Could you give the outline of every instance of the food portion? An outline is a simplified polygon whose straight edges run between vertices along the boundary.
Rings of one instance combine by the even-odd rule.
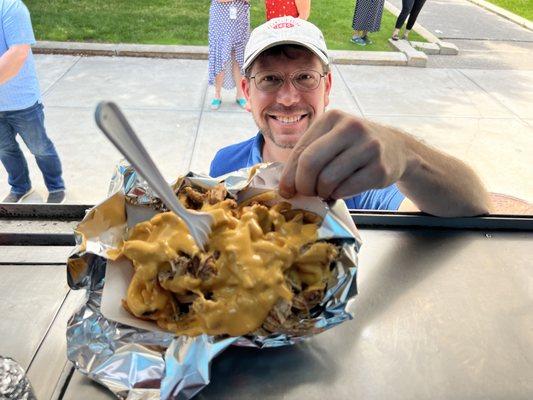
[[[305,328],[301,322],[311,317],[323,298],[338,251],[334,244],[316,240],[320,218],[306,211],[292,209],[290,203],[282,202],[268,207],[265,196],[254,198],[239,206],[228,195],[222,184],[206,190],[182,185],[177,194],[184,207],[211,213],[216,220],[205,252],[198,249],[184,222],[172,212],[162,212],[150,220],[136,225],[119,251],[133,262],[134,274],[123,305],[133,315],[143,319],[156,321],[159,326],[176,334],[193,336],[201,334],[238,336],[251,333],[297,333]]]

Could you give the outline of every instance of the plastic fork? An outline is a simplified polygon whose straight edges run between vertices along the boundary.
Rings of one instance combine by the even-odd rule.
[[[136,134],[117,105],[112,102],[99,102],[95,112],[95,119],[98,126],[106,136],[125,157],[150,186],[168,208],[184,220],[198,247],[204,250],[214,221],[210,214],[189,210],[183,207],[170,187],[165,180]]]

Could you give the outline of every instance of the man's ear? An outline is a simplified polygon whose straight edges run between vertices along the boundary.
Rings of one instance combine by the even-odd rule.
[[[325,77],[324,76],[325,84],[324,103],[325,107],[328,106],[329,102],[329,96],[332,86],[332,73],[330,72],[329,71]]]
[[[246,105],[245,107],[246,111],[251,112],[250,101],[250,80],[247,78],[243,76],[240,83],[241,85],[241,89],[246,99]]]

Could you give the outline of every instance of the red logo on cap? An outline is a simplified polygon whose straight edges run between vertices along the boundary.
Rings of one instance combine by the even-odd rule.
[[[294,27],[295,25],[293,23],[289,22],[280,22],[272,27],[273,29],[290,28]]]

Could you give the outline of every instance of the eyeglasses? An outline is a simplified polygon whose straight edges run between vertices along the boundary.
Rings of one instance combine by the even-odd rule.
[[[299,70],[290,74],[288,78],[295,88],[301,91],[312,91],[318,88],[321,79],[327,75],[314,70]],[[286,80],[286,75],[280,72],[272,71],[257,72],[254,76],[250,76],[249,79],[254,79],[257,89],[266,92],[274,92],[280,89],[284,84]]]

